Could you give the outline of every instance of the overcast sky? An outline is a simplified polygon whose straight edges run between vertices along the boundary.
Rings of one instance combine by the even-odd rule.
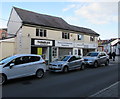
[[[70,24],[73,25],[89,28],[100,34],[100,38],[103,39],[117,38],[118,36],[118,2],[114,0],[107,2],[86,2],[86,0],[84,0],[84,2],[77,2],[77,0],[69,0],[70,1],[75,1],[73,2],[65,2],[47,2],[49,1],[43,2],[38,2],[38,0],[27,0],[27,2],[16,0],[19,2],[13,2],[9,2],[9,0],[5,0],[4,2],[0,3],[0,23],[0,28],[3,27],[7,27],[7,22],[9,18],[11,10],[13,6],[28,10],[43,14],[44,14],[61,17]],[[116,2],[113,2],[114,1]]]

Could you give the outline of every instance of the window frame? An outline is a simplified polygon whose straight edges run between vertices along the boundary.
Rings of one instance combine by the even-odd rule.
[[[83,39],[83,35],[82,34],[78,34],[77,36],[77,40],[84,40]],[[79,36],[81,36],[81,39],[80,38]]]
[[[93,41],[91,42],[95,41],[95,36],[90,36],[90,41]]]
[[[36,36],[43,37],[47,37],[47,30],[46,29],[36,28]]]
[[[62,39],[70,39],[70,33],[64,32],[62,32]]]

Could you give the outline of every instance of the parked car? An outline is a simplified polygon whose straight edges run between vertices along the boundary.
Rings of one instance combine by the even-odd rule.
[[[54,61],[49,64],[49,70],[53,72],[68,72],[69,70],[80,69],[84,69],[84,59],[82,57],[78,56],[71,55],[67,55],[62,58],[62,59]]]
[[[37,78],[42,78],[44,74],[46,71],[46,67],[45,62],[40,55],[26,54],[18,54],[20,55],[15,55],[4,59],[0,61],[0,84],[4,84],[6,81],[11,79],[23,77],[27,76],[36,75]]]
[[[91,66],[97,67],[102,64],[105,64],[106,66],[109,65],[109,59],[108,55],[104,52],[90,52],[85,56],[83,57],[86,65]]]

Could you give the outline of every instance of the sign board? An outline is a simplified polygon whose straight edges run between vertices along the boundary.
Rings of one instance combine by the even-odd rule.
[[[75,47],[82,48],[84,48],[84,43],[75,43]]]
[[[97,48],[97,44],[84,44],[84,48]]]
[[[37,55],[42,55],[42,48],[37,48]]]
[[[61,41],[55,41],[55,46],[62,47],[74,47],[74,46],[73,42],[69,42]]]
[[[53,41],[45,40],[35,40],[34,43],[35,45],[48,46],[52,46],[53,45]]]

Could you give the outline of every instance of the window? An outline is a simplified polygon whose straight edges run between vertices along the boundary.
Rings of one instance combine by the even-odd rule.
[[[67,39],[69,39],[69,35],[70,37],[69,33],[66,33],[62,32],[62,38]]]
[[[54,47],[52,49],[52,56],[56,57],[57,55],[57,49],[58,48]]]
[[[106,54],[105,53],[101,53],[100,56],[106,56]]]
[[[47,31],[43,29],[36,29],[36,36],[45,37],[47,36]]]
[[[31,56],[30,61],[31,62],[35,62],[40,60],[40,57],[35,56]]]
[[[76,60],[78,60],[82,58],[80,56],[76,56]]]
[[[82,40],[83,39],[83,35],[78,34],[78,40]]]
[[[30,61],[30,57],[29,56],[26,56],[22,57],[22,62],[25,63],[29,63]]]
[[[90,36],[90,41],[95,41],[95,37],[94,36]]]
[[[78,55],[81,55],[81,50],[78,50]]]
[[[87,54],[87,56],[94,57],[98,56],[99,53],[93,52],[91,52]]]
[[[14,59],[6,65],[8,66],[12,63],[14,63],[16,65],[23,64],[22,57],[17,57],[19,58]]]
[[[75,56],[74,56],[70,58],[69,61],[69,62],[73,62],[71,61],[77,60]]]

